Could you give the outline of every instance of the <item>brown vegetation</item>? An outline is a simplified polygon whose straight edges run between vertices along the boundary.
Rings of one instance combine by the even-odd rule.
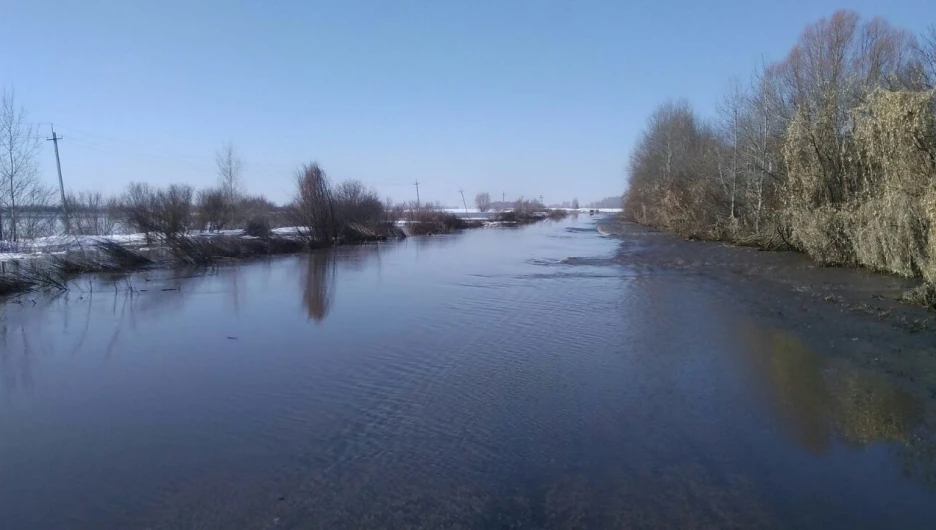
[[[549,209],[543,206],[542,202],[535,200],[525,200],[522,197],[513,203],[512,209],[500,212],[496,215],[495,220],[502,223],[511,224],[529,224],[548,219],[556,220],[564,218],[568,215],[568,211],[561,209]]]
[[[194,191],[191,186],[180,184],[174,184],[164,188],[155,188],[146,184],[134,183],[129,186],[122,200],[121,205],[128,225],[137,231],[146,234],[148,240],[156,236],[168,240],[176,238],[192,228],[194,208],[192,202]]]
[[[297,191],[290,208],[290,214],[294,224],[299,227],[300,233],[313,248],[345,243],[357,243],[403,237],[402,232],[396,228],[387,209],[375,192],[359,181],[352,180],[333,186],[325,171],[316,163],[301,166],[296,175]]]
[[[936,281],[936,48],[936,30],[920,40],[878,18],[863,22],[854,13],[841,11],[808,27],[783,61],[760,68],[747,89],[735,84],[721,104],[717,120],[701,120],[685,102],[667,103],[656,110],[631,155],[628,190],[624,198],[625,215],[632,220],[674,231],[684,236],[727,240],[769,247],[787,246],[806,252],[820,263],[858,266]]]
[[[407,229],[411,235],[428,235],[450,233],[459,230],[480,226],[480,223],[467,221],[455,215],[437,208],[425,205],[421,206],[412,203],[405,211],[404,218],[407,222]]]

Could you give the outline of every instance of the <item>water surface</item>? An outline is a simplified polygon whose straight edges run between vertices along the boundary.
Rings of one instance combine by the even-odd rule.
[[[929,430],[930,405],[885,377],[811,350],[782,330],[765,328],[742,314],[710,279],[622,266],[611,261],[620,243],[597,234],[592,217],[581,218],[517,229],[492,229],[252,262],[202,275],[175,271],[81,280],[68,295],[50,300],[26,297],[0,309],[0,527],[6,529],[73,528],[357,528],[376,527],[527,528],[648,527],[929,528],[936,522],[936,497],[929,474],[934,456]]]

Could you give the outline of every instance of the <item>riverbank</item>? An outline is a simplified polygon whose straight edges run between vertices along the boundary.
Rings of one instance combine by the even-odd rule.
[[[212,267],[224,263],[266,256],[294,254],[324,247],[313,242],[297,227],[283,227],[271,230],[262,236],[249,235],[243,230],[228,230],[213,232],[197,231],[169,238],[136,234],[104,236],[63,236],[49,237],[23,242],[18,253],[0,254],[0,298],[34,290],[47,288],[62,291],[68,290],[69,282],[83,274],[110,273],[125,273],[155,268],[200,267]],[[378,231],[358,227],[353,231],[345,230],[344,237],[330,246],[364,244],[408,237],[403,229],[393,224]]]
[[[486,227],[526,225],[547,220],[561,219],[570,214],[563,210],[549,210],[518,216],[511,212],[499,212],[490,220],[464,219],[449,212],[426,210],[405,221],[384,224],[376,230],[357,225],[346,227],[341,238],[328,245],[312,242],[299,227],[282,227],[269,230],[263,236],[249,235],[246,230],[195,231],[171,238],[149,237],[143,233],[100,236],[51,236],[20,242],[16,252],[0,253],[0,299],[36,289],[49,288],[62,291],[68,289],[69,282],[82,274],[131,272],[153,268],[194,267],[210,267],[223,263],[265,256],[292,254],[334,246],[365,244],[417,236],[433,236]]]

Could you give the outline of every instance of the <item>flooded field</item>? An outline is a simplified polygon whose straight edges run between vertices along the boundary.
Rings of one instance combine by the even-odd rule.
[[[515,229],[490,229],[244,263],[203,274],[165,271],[79,280],[65,297],[25,296],[0,308],[0,529],[131,528],[932,528],[936,525],[936,445],[930,389],[792,332],[742,305],[719,278],[621,260],[621,248],[646,248],[655,242],[602,237],[589,216]]]

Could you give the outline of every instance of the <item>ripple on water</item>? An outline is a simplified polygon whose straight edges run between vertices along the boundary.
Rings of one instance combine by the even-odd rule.
[[[776,527],[876,526],[891,516],[894,527],[912,527],[934,513],[932,493],[904,476],[890,450],[908,446],[907,462],[926,459],[926,415],[915,399],[879,380],[814,355],[781,332],[745,326],[706,279],[615,264],[606,259],[619,245],[576,220],[515,230],[480,230],[435,241],[424,239],[345,256],[328,254],[251,264],[208,277],[179,280],[183,288],[156,311],[141,298],[118,320],[112,299],[95,298],[92,306],[61,305],[4,339],[0,370],[30,371],[30,387],[20,386],[0,407],[0,468],[19,478],[0,485],[0,510],[7,528],[258,528],[421,527],[432,528]],[[86,347],[77,352],[70,341],[90,310]],[[117,321],[127,324],[116,340],[112,327]],[[25,358],[17,349],[26,342],[33,348]]]

